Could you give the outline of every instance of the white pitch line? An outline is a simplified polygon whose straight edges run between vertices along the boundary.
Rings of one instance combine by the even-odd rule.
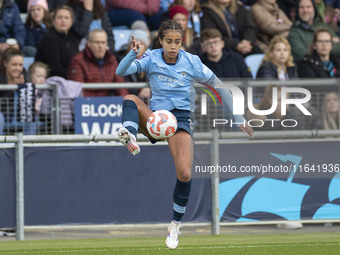
[[[218,246],[214,246],[192,247],[178,247],[177,250],[187,250],[208,249],[233,249],[238,248],[236,249],[243,248],[259,248],[282,247],[287,247],[310,246],[340,246],[340,243],[316,243],[314,244],[279,244],[257,245],[238,245]],[[86,249],[74,250],[72,249],[68,250],[62,249],[64,250],[46,251],[42,253],[46,254],[50,253],[59,254],[69,254],[70,252],[74,253],[95,252],[108,251],[113,252],[118,251],[122,252],[127,251],[141,251],[164,250],[168,250],[168,248],[153,247],[151,248],[137,248],[115,249]],[[10,252],[15,252],[15,254],[41,254],[42,252],[41,250],[35,251],[14,251],[7,251]]]

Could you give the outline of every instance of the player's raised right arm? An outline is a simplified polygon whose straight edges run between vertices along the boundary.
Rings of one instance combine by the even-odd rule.
[[[118,66],[116,70],[116,74],[120,76],[125,76],[137,72],[137,65],[134,63],[132,62],[135,60],[139,50],[140,46],[140,42],[136,42],[134,37],[132,34],[131,38],[132,37],[133,46],[129,53],[122,59]]]

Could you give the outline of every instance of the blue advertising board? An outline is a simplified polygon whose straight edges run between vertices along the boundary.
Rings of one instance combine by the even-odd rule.
[[[84,98],[75,98],[75,134],[90,134],[94,135],[103,134],[112,134],[116,133],[121,126],[122,105],[123,99],[122,97],[88,97]]]

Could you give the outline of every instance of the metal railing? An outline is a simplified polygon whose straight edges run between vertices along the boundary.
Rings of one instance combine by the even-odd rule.
[[[16,221],[17,231],[16,240],[24,240],[24,184],[24,155],[23,153],[25,144],[32,143],[75,143],[84,142],[86,146],[86,142],[113,141],[118,141],[117,137],[112,135],[49,135],[25,136],[21,133],[19,133],[14,136],[0,136],[0,143],[14,143],[16,150]],[[256,133],[252,140],[271,139],[271,138],[280,139],[298,139],[315,138],[336,137],[340,137],[340,130],[332,130],[330,131],[324,130],[317,131],[260,131]],[[219,144],[225,139],[233,139],[233,142],[249,140],[248,136],[240,132],[234,133],[222,132],[220,133],[215,129],[210,132],[195,133],[193,138],[197,141],[210,141],[211,147],[211,165],[219,165]],[[212,190],[212,208],[211,231],[212,234],[220,234],[219,207],[219,176],[218,172],[214,172],[211,176]],[[138,135],[138,140],[143,141],[149,140],[144,135]]]
[[[36,131],[29,134],[73,134],[74,130],[72,126],[62,127],[61,118],[63,100],[68,100],[73,104],[73,99],[66,98],[59,98],[57,85],[52,84],[36,85],[37,90],[47,90],[51,91],[51,97],[49,109],[49,113],[41,113],[37,114],[35,123],[19,123],[16,119],[13,123],[7,119],[5,127],[5,134],[13,134],[17,132],[25,131],[25,127],[35,127]],[[290,80],[286,81],[270,80],[225,80],[224,83],[229,83],[239,87],[244,91],[249,87],[257,88],[262,88],[270,84],[275,84],[285,86],[290,86],[305,87],[312,91],[312,98],[310,104],[315,110],[320,112],[321,104],[325,94],[331,90],[340,91],[340,80],[336,79],[311,79],[307,80]],[[221,118],[225,115],[220,108],[215,106],[213,100],[208,100],[207,110],[208,114],[203,116],[200,110],[201,105],[200,100],[197,100],[196,109],[194,120],[196,132],[205,132],[211,129],[211,124],[213,118]],[[132,89],[148,87],[148,83],[140,82],[138,83],[93,83],[83,84],[83,89],[118,89],[123,88]],[[0,104],[8,105],[7,109],[2,109],[1,112],[7,116],[13,116],[14,104],[13,98],[0,98]],[[0,92],[4,90],[10,91],[14,91],[18,89],[18,85],[0,85]],[[254,100],[259,101],[263,94],[263,88],[262,91],[254,94]],[[220,127],[219,131],[233,131],[233,129],[226,127]],[[200,95],[205,93],[203,90],[197,89],[198,99]],[[195,87],[205,87],[196,83]],[[311,129],[307,126],[299,129]],[[146,99],[147,103],[149,103],[149,99]]]

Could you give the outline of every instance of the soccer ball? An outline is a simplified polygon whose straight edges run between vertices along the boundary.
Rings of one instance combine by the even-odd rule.
[[[177,120],[175,116],[170,112],[166,110],[160,110],[153,112],[149,117],[147,121],[147,129],[149,133],[154,139],[159,140],[165,139],[169,138],[174,135],[177,129]]]

